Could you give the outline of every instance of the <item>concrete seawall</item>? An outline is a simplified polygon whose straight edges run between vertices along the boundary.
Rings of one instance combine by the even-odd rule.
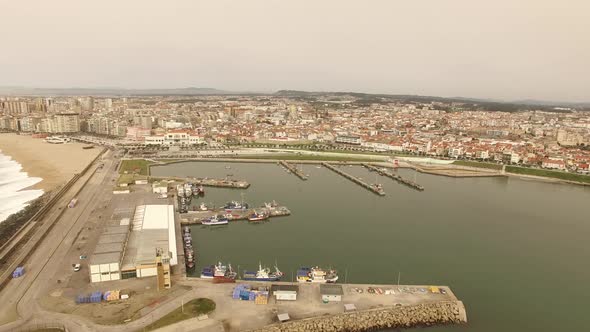
[[[463,324],[467,322],[466,312],[462,301],[449,301],[428,303],[411,306],[395,306],[340,314],[336,315],[311,318],[270,325],[260,329],[253,330],[250,332],[295,332],[314,331],[337,332],[353,332],[374,331],[384,329],[459,324]]]

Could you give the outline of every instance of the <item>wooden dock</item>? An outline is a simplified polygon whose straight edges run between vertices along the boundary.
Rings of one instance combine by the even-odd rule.
[[[241,210],[234,210],[216,209],[205,211],[190,211],[187,213],[180,214],[181,221],[181,225],[190,225],[201,224],[202,219],[208,218],[214,215],[230,215],[233,217],[228,218],[230,222],[232,221],[245,220],[256,211],[269,213],[269,219],[275,217],[287,216],[291,214],[290,210],[284,206],[258,207],[260,208]]]
[[[206,187],[234,188],[235,189],[247,189],[250,185],[248,182],[239,180],[223,179],[194,178],[188,177],[170,177],[150,176],[149,179],[160,180],[170,180],[178,182],[188,182],[192,183]]]
[[[424,187],[412,181],[405,179],[399,175],[390,173],[382,170],[374,166],[364,163],[361,165],[371,171],[376,171],[379,175],[388,177],[401,183],[417,190],[422,191],[424,190]]]
[[[378,195],[382,196],[386,195],[382,188],[379,187],[375,185],[371,185],[354,176],[351,175],[343,171],[329,163],[323,161],[322,165],[327,168],[359,185],[372,192]]]
[[[287,162],[283,160],[279,161],[280,166],[281,165],[291,172],[293,174],[300,178],[302,180],[306,180],[309,178],[302,172],[303,171],[296,168],[296,167]]]

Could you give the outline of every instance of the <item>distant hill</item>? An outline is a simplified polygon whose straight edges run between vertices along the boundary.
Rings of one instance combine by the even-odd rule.
[[[521,109],[550,109],[554,107],[568,107],[586,110],[590,109],[590,102],[567,102],[545,101],[533,100],[529,99],[513,101],[507,101],[492,99],[471,98],[461,97],[444,97],[432,96],[410,95],[384,94],[375,94],[352,92],[314,92],[294,90],[278,90],[275,94],[280,96],[299,97],[307,98],[326,95],[343,96],[348,95],[368,101],[387,100],[398,100],[410,102],[427,102],[434,101],[450,103],[452,102],[472,104],[481,106],[485,109],[491,110],[514,111]]]
[[[16,87],[0,87],[0,95],[42,96],[130,96],[170,95],[188,96],[191,95],[221,95],[236,94],[236,92],[225,91],[212,88],[199,88],[193,87],[169,89],[135,89],[113,88],[38,88]]]

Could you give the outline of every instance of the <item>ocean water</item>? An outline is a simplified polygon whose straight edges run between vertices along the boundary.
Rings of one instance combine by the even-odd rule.
[[[43,180],[37,177],[29,177],[27,173],[22,170],[22,166],[9,156],[5,155],[0,151],[0,222],[4,221],[8,216],[21,210],[28,205],[29,202],[37,198],[43,194],[43,190],[33,189],[26,189]]]

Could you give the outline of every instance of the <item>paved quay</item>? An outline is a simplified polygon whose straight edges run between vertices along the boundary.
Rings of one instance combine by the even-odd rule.
[[[344,313],[344,304],[354,304],[357,311],[371,310],[386,307],[405,307],[425,304],[448,303],[459,303],[462,308],[463,306],[448,286],[411,285],[348,284],[335,284],[342,286],[343,293],[341,302],[324,303],[321,298],[320,289],[320,284],[314,283],[266,282],[257,282],[239,281],[235,284],[214,284],[209,280],[197,278],[189,278],[181,284],[192,286],[196,295],[213,299],[216,303],[216,310],[208,315],[210,320],[224,323],[227,331],[240,331],[260,328],[277,322],[277,313],[288,313],[292,320],[296,320],[340,314]],[[278,301],[271,295],[267,305],[254,304],[254,301],[242,301],[232,299],[231,294],[234,287],[242,283],[250,285],[254,288],[275,285],[296,285],[299,289],[296,301]],[[182,327],[180,331],[192,331],[186,327],[187,323],[181,323],[170,326],[169,331],[175,331],[174,326],[178,325]],[[380,290],[382,294],[376,293],[370,293],[369,289]],[[433,294],[432,289],[440,291]]]
[[[200,185],[206,187],[234,188],[239,189],[246,189],[251,185],[246,181],[241,180],[223,179],[195,178],[191,177],[185,177],[153,176],[149,176],[150,179],[159,180],[164,180],[180,182],[189,182]]]

